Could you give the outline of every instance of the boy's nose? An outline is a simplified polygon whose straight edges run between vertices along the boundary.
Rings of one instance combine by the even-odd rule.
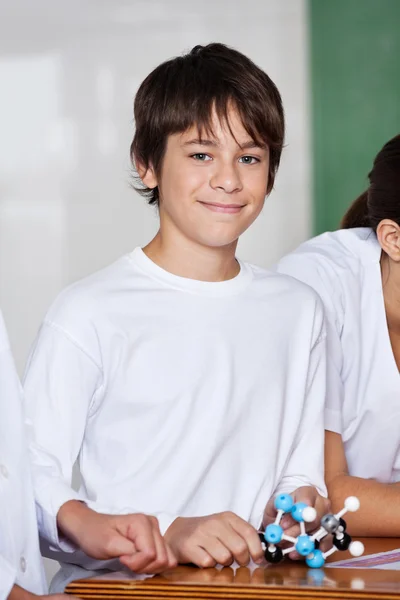
[[[232,193],[238,191],[242,189],[242,183],[238,171],[238,169],[231,165],[225,165],[219,167],[211,177],[210,184],[213,189],[219,189],[227,193]]]

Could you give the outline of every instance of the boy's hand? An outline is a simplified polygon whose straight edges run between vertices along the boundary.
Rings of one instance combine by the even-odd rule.
[[[177,518],[170,526],[165,534],[165,539],[171,548],[180,563],[193,563],[200,567],[212,567],[218,564],[228,566],[234,561],[243,566],[247,565],[252,558],[255,563],[260,563],[263,557],[263,552],[257,532],[252,526],[232,512],[225,512],[202,517],[184,518]]]
[[[61,507],[57,516],[57,522],[60,530],[89,556],[99,560],[118,558],[121,563],[137,573],[157,573],[176,566],[177,562],[173,554],[161,535],[156,517],[140,514],[118,515],[100,514],[88,508],[84,503],[73,500],[66,503]]]
[[[312,533],[319,528],[321,518],[331,510],[331,505],[330,500],[321,496],[313,486],[303,486],[298,488],[291,494],[295,503],[302,502],[316,509],[317,515],[315,520],[310,523],[305,523],[305,528],[308,533]],[[286,534],[292,537],[297,537],[300,533],[300,528],[299,523],[294,520],[290,514],[284,514],[281,520],[280,524]],[[275,522],[277,512],[274,506],[274,497],[272,497],[265,508],[263,520],[263,529],[269,524]],[[325,551],[332,545],[330,538],[324,538],[321,542],[320,550]],[[288,555],[292,559],[296,559],[300,557],[297,552],[293,552]],[[285,546],[290,544],[285,542]]]

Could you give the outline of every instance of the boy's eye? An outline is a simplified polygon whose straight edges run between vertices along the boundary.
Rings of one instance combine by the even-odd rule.
[[[204,153],[196,153],[190,156],[196,160],[202,161],[206,161],[211,160],[211,157],[208,155]]]
[[[245,164],[254,164],[258,162],[260,162],[258,158],[251,156],[244,156],[239,159],[240,161],[241,162]]]

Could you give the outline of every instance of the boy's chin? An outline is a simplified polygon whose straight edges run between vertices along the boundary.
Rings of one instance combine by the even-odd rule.
[[[219,249],[232,246],[235,247],[238,241],[240,234],[236,234],[226,235],[208,233],[204,235],[197,238],[198,243],[204,246],[211,248]]]
[[[229,246],[235,246],[237,243],[241,235],[250,227],[251,223],[247,223],[240,227],[229,228],[227,227],[219,227],[214,229],[211,227],[203,231],[198,231],[196,237],[198,242],[205,246],[212,248],[221,248]]]

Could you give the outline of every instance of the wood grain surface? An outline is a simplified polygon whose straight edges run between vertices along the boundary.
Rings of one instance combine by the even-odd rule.
[[[70,583],[65,592],[83,599],[101,600],[141,598],[152,599],[180,598],[233,600],[246,599],[276,599],[287,600],[295,598],[354,599],[367,599],[371,598],[400,599],[400,571],[372,569],[326,568],[317,570],[308,568],[304,563],[287,560],[281,564],[258,567],[222,568],[198,569],[194,567],[181,566],[157,576],[139,580],[122,573],[112,573],[89,579],[83,579]],[[366,548],[365,555],[400,548],[400,539],[393,538],[381,539],[362,539]],[[351,558],[347,552],[334,554],[329,562]]]

